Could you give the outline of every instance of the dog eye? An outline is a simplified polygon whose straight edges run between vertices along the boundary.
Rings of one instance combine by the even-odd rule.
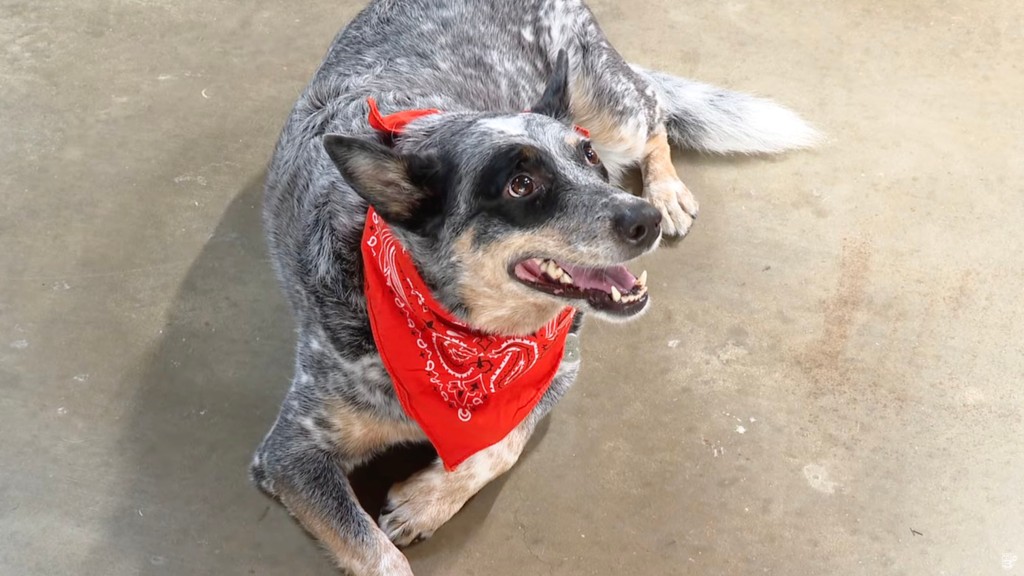
[[[588,163],[594,166],[600,165],[601,160],[589,141],[585,141],[582,145],[582,149],[585,157]]]
[[[528,174],[519,174],[510,181],[507,187],[507,193],[514,198],[521,198],[532,194],[537,190],[537,185],[533,179]]]

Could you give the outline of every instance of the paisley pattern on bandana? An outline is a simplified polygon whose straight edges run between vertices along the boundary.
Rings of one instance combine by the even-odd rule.
[[[373,336],[385,367],[392,379],[399,399],[407,415],[418,423],[434,446],[447,469],[452,470],[471,455],[500,441],[525,419],[550,386],[561,362],[576,309],[569,306],[532,336],[508,337],[479,332],[455,318],[434,299],[405,249],[377,213],[371,207],[367,215],[362,244],[366,297]]]

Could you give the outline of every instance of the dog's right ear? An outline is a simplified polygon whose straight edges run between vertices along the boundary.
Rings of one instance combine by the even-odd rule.
[[[566,49],[560,49],[557,56],[555,65],[544,90],[538,102],[531,107],[531,112],[548,116],[558,120],[567,121],[570,117],[569,63]]]
[[[437,198],[429,179],[430,171],[427,160],[402,156],[382,145],[363,139],[327,133],[323,138],[324,149],[345,179],[359,195],[372,205],[379,214],[388,222],[401,225],[408,225],[423,219],[427,215],[423,212]]]

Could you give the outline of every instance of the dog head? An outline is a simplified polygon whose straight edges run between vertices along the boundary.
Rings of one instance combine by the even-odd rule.
[[[655,248],[661,237],[659,211],[641,199],[608,183],[608,174],[587,138],[569,124],[568,65],[563,52],[539,102],[527,114],[503,115],[468,113],[439,113],[411,123],[392,149],[367,140],[334,135],[324,136],[324,147],[349,185],[371,204],[400,237],[438,301],[469,324],[484,331],[512,335],[533,333],[569,304],[609,320],[635,318],[649,306],[645,272],[637,279],[623,264]]]

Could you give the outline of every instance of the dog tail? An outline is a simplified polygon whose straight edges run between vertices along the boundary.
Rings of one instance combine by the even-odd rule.
[[[658,93],[666,113],[666,126],[670,142],[679,147],[714,153],[769,154],[814,146],[821,138],[820,133],[790,110],[769,100],[727,90],[664,73],[633,67],[636,71],[647,78]]]

